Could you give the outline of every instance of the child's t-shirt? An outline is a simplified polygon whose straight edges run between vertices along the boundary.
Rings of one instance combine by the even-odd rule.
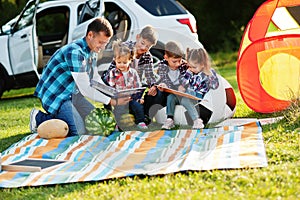
[[[129,84],[128,79],[128,71],[126,72],[122,72],[124,77],[125,86],[128,86],[128,82]]]
[[[179,85],[179,79],[180,73],[179,69],[175,70],[169,70],[168,75],[170,79],[174,85]]]

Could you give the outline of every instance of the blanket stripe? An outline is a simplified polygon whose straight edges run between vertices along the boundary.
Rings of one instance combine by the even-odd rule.
[[[243,126],[227,126],[208,129],[196,130],[161,130],[150,132],[131,131],[123,132],[116,132],[108,137],[86,135],[57,139],[42,139],[36,134],[32,134],[24,138],[20,141],[14,144],[2,153],[2,164],[7,164],[27,158],[39,158],[61,160],[65,160],[66,162],[57,166],[43,169],[41,172],[15,172],[1,171],[0,176],[0,187],[5,188],[46,185],[54,184],[103,180],[113,178],[137,175],[141,174],[148,175],[152,175],[165,174],[189,170],[198,170],[227,169],[264,167],[268,166],[262,134],[262,130],[258,122],[254,122]]]

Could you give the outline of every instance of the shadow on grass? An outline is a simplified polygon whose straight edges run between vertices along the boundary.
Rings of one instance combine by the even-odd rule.
[[[0,152],[2,152],[8,148],[13,144],[19,141],[30,134],[32,133],[23,133],[21,134],[13,135],[9,137],[1,138],[0,141]]]
[[[281,112],[267,113],[258,113],[253,111],[253,112],[244,115],[243,118],[258,118],[256,119],[271,118],[281,116],[282,116],[282,113]]]
[[[35,98],[37,97],[33,96],[33,94],[22,94],[18,95],[10,96],[5,96],[0,99],[0,101],[4,101],[13,100],[27,98]]]

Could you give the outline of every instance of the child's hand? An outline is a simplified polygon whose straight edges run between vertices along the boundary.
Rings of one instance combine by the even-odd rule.
[[[158,86],[167,88],[168,86],[164,83],[160,83]]]
[[[186,89],[181,85],[178,87],[178,91],[183,92],[185,92]]]
[[[164,83],[160,83],[157,87],[160,91],[163,91],[163,88],[161,87],[168,88],[168,86]]]
[[[144,99],[142,98],[137,101],[141,104],[144,104]]]
[[[151,86],[153,87],[149,88],[148,93],[148,95],[153,96],[155,96],[157,93],[156,86]]]

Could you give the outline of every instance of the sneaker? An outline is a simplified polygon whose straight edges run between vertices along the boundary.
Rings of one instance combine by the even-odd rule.
[[[148,129],[148,126],[143,122],[139,122],[141,123],[138,123],[137,127],[140,129]]]
[[[149,116],[145,115],[144,122],[147,124],[145,125],[149,125],[151,122],[152,121]]]
[[[162,129],[171,129],[175,126],[174,123],[173,119],[169,118],[167,118],[167,119],[162,127]]]
[[[204,126],[203,121],[199,118],[195,120],[194,119],[194,123],[192,128],[195,129],[200,129],[204,128]]]
[[[29,127],[32,133],[36,133],[37,131],[36,116],[39,111],[40,110],[38,110],[34,108],[33,108],[30,113],[30,120]]]

